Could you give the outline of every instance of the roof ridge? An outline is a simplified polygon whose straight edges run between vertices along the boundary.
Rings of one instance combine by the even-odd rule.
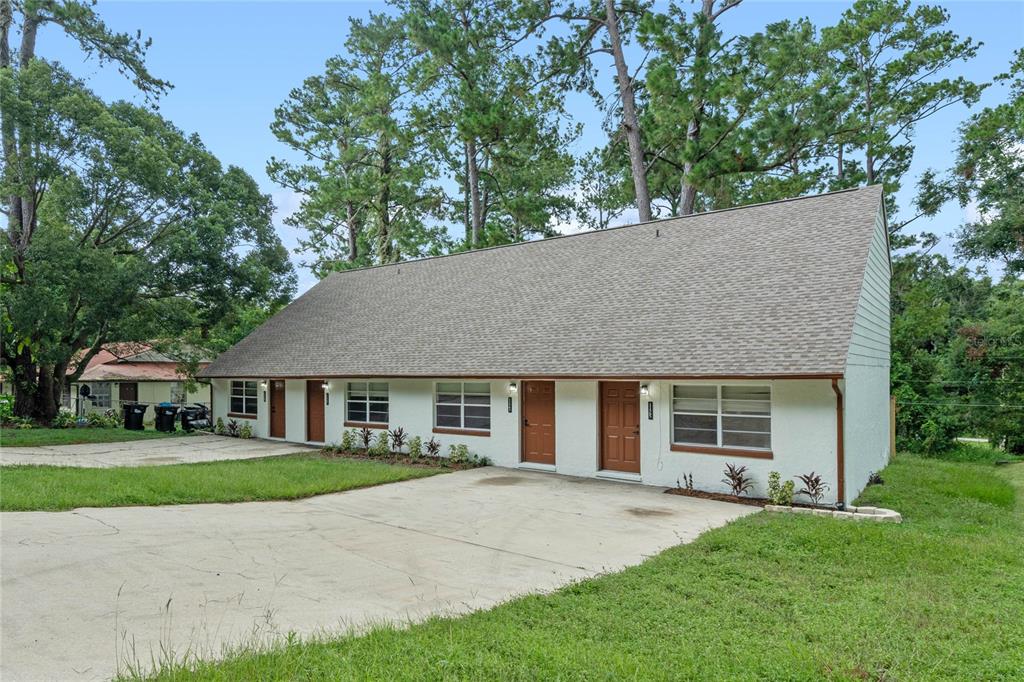
[[[377,264],[342,270],[333,271],[310,289],[336,275],[407,265],[453,257],[491,251],[499,249],[546,243],[566,238],[605,234],[612,231],[634,228],[674,220],[682,220],[722,213],[818,198],[842,194],[882,188],[880,182],[875,184],[832,191],[809,195],[804,195],[712,210],[681,216],[671,216],[599,229],[557,235],[540,239],[500,244],[469,250],[434,255],[398,262]]]

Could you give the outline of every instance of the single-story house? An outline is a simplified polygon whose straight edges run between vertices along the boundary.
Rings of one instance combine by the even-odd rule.
[[[214,418],[248,420],[257,436],[299,442],[339,442],[345,428],[403,429],[412,436],[437,437],[444,448],[459,442],[498,465],[672,486],[691,473],[695,487],[721,491],[725,463],[746,464],[762,496],[771,470],[787,478],[816,471],[831,485],[828,502],[850,502],[889,458],[890,266],[888,235],[881,187],[874,186],[331,274],[209,365],[200,375],[212,381]]]
[[[211,390],[208,382],[199,383],[194,392],[188,392],[181,362],[145,343],[117,343],[106,345],[91,359],[78,379],[70,383],[63,402],[78,415],[111,409],[120,410],[122,402],[138,402],[152,404],[167,402],[174,404],[211,403]],[[155,413],[148,411],[147,418],[152,419]],[[83,387],[88,387],[88,396],[84,395]],[[205,367],[209,362],[202,362],[199,367]]]

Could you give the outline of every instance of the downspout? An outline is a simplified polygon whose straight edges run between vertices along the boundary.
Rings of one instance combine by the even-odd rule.
[[[836,446],[837,468],[837,501],[836,505],[838,509],[844,509],[845,481],[844,418],[844,406],[843,395],[839,387],[837,378],[832,378],[832,388],[836,396]]]

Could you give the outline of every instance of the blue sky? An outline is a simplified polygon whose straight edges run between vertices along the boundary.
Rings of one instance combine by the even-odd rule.
[[[147,60],[152,72],[175,86],[160,102],[161,113],[187,132],[196,132],[223,163],[244,167],[274,199],[280,215],[295,208],[298,199],[275,185],[266,177],[265,164],[270,156],[289,156],[269,131],[274,109],[305,77],[320,72],[325,59],[342,51],[349,18],[387,10],[384,2],[163,2],[100,0],[96,9],[113,29],[134,32],[137,28],[154,40]],[[978,81],[987,81],[1008,67],[1013,50],[1024,45],[1024,1],[981,1],[939,2],[950,10],[952,31],[984,42],[978,57],[955,72]],[[726,32],[752,32],[775,20],[807,16],[818,26],[834,23],[849,2],[781,2],[749,0],[726,15]],[[103,97],[138,99],[129,84],[115,71],[83,59],[77,47],[50,28],[39,35],[38,54],[61,61],[77,75],[88,78],[93,89]],[[906,187],[913,189],[913,179],[927,167],[942,168],[950,166],[957,127],[968,113],[964,107],[950,107],[917,128],[917,152]],[[573,151],[580,154],[602,143],[601,113],[589,97],[575,94],[567,104],[585,128]],[[933,220],[915,223],[916,229],[948,235],[961,221],[962,212],[952,204]],[[999,103],[1005,96],[1004,89],[991,87],[978,106]],[[278,231],[289,249],[296,247],[296,233],[277,220]],[[300,292],[316,282],[308,271],[300,270]],[[899,203],[906,205],[912,193],[904,191]],[[949,253],[949,239],[939,248]]]

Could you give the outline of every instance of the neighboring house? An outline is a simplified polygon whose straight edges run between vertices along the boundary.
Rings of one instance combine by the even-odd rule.
[[[180,372],[181,364],[178,360],[155,350],[149,344],[131,343],[119,343],[106,345],[92,358],[79,378],[70,384],[62,403],[79,414],[110,409],[119,410],[123,402],[137,402],[153,404],[168,402],[175,404],[210,403],[210,387],[208,383],[200,383],[196,391],[189,393],[185,391],[185,379]],[[89,397],[82,396],[82,386],[89,386]],[[147,418],[154,418],[154,412],[148,411]],[[199,365],[205,367],[207,362]]]
[[[690,472],[697,488],[721,490],[725,463],[746,464],[757,483],[753,492],[763,496],[770,470],[787,478],[815,471],[831,484],[830,501],[851,501],[889,458],[889,245],[881,188],[876,186],[331,274],[213,362],[200,375],[213,381],[213,417],[251,420],[255,435],[299,442],[338,442],[345,427],[404,428],[411,436],[437,437],[444,447],[460,442],[499,465],[673,486]]]

